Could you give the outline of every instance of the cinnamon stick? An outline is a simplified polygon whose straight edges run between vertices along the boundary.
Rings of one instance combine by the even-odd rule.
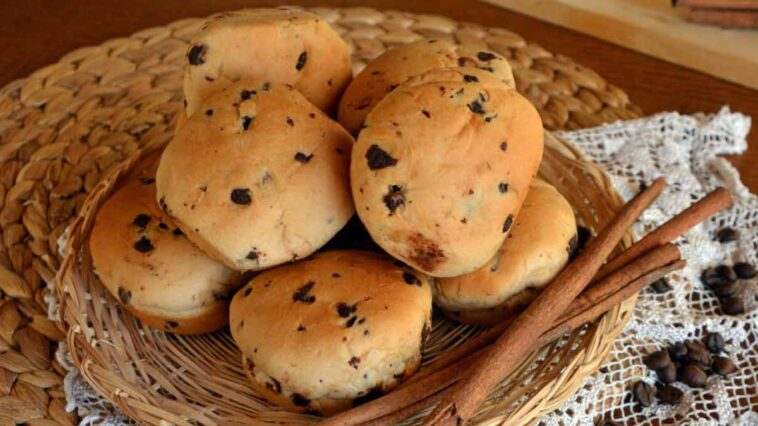
[[[472,417],[490,392],[519,361],[523,358],[538,340],[540,335],[545,332],[592,279],[598,271],[602,264],[638,217],[661,193],[665,185],[664,180],[659,178],[629,202],[622,209],[600,233],[596,238],[592,240],[576,259],[561,271],[558,275],[515,320],[493,344],[493,348],[489,351],[469,369],[467,377],[456,384],[454,388],[425,420],[424,425],[458,425],[466,422]]]
[[[631,260],[658,246],[674,240],[698,223],[730,205],[732,201],[731,195],[725,188],[718,188],[659,227],[602,266],[595,276],[595,280],[600,280]]]
[[[566,321],[595,305],[599,306],[604,312],[619,302],[609,305],[605,300],[615,293],[624,291],[635,279],[652,275],[660,278],[671,270],[665,266],[679,259],[680,255],[678,248],[674,245],[669,243],[654,250],[615,272],[605,279],[589,288],[580,294],[556,322],[556,324]],[[446,352],[438,357],[434,362],[412,376],[394,390],[401,389],[447,366],[489,344],[495,340],[509,324],[508,322],[498,324],[469,340],[463,344]],[[620,300],[622,301],[639,291],[640,287],[633,287],[637,290],[624,293],[630,295]]]
[[[589,322],[593,321],[600,316],[635,293],[666,275],[685,266],[685,261],[677,260],[670,264],[650,272],[634,280],[617,292],[593,306],[572,316],[559,321],[553,328],[541,336],[540,341],[530,350],[534,350]],[[379,418],[365,423],[374,426],[381,426],[394,424],[413,415],[439,401],[450,389],[446,388],[419,401]],[[470,365],[478,360],[488,348],[484,348],[457,362],[448,370],[460,377]],[[429,366],[422,371],[428,371]]]

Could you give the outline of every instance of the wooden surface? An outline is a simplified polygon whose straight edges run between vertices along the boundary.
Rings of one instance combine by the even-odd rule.
[[[698,16],[698,12],[691,12],[686,8],[672,8],[670,0],[533,0],[528,2],[521,0],[484,0],[490,3],[630,48],[637,51],[741,84],[758,90],[758,37],[758,31],[719,28],[714,26],[689,22],[689,15]],[[707,11],[708,16],[733,12]]]
[[[501,26],[514,31],[554,52],[569,56],[595,70],[610,82],[622,88],[648,114],[663,111],[677,111],[683,113],[714,112],[726,105],[753,118],[754,124],[758,124],[758,91],[643,55],[615,45],[488,4],[467,0],[299,0],[298,4],[309,6],[323,5],[340,6],[364,5],[381,9],[402,9],[417,13],[436,13],[461,21],[470,21],[489,26]],[[82,46],[96,44],[111,38],[127,35],[142,28],[161,25],[183,17],[204,16],[217,11],[262,5],[274,5],[283,3],[269,0],[161,0],[84,0],[57,2],[46,0],[0,1],[0,40],[4,51],[0,58],[0,85],[25,76],[40,67],[55,61],[66,52]],[[747,153],[730,159],[742,173],[742,179],[753,192],[758,192],[758,133],[754,127],[749,136],[749,149]]]

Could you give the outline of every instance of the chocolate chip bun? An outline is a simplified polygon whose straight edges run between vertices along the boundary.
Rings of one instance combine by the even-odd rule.
[[[214,257],[236,270],[258,270],[308,256],[322,246],[344,226],[354,212],[349,185],[349,162],[353,140],[347,132],[290,86],[251,79],[246,79],[219,89],[177,132],[163,153],[157,175],[157,197],[164,211],[175,218],[180,227],[192,241]]]
[[[230,310],[230,327],[232,336],[242,352],[243,366],[255,390],[268,400],[287,410],[331,415],[378,396],[412,374],[419,367],[422,347],[431,330],[431,290],[427,279],[422,275],[395,265],[389,257],[383,254],[361,251],[326,251],[300,262],[262,272],[234,296]]]
[[[566,200],[554,187],[539,179],[533,179],[529,193],[509,234],[496,256],[480,269],[458,277],[438,279],[434,281],[434,292],[435,302],[450,319],[474,325],[492,325],[512,317],[536,297],[540,289],[549,283],[566,264],[577,244],[577,228],[572,208]]]
[[[424,40],[393,48],[371,61],[355,78],[348,86],[340,101],[338,113],[338,120],[350,133],[357,134],[366,117],[373,108],[385,95],[410,78],[433,69],[466,66],[474,67],[491,72],[510,87],[515,87],[512,71],[509,62],[499,54],[470,45],[456,45],[442,40]]]
[[[147,159],[144,167],[134,173],[104,204],[98,212],[89,242],[95,271],[107,290],[139,319],[153,327],[179,334],[198,334],[216,330],[228,325],[228,301],[241,283],[240,277],[221,263],[210,258],[188,240],[170,218],[160,210],[155,200],[154,176],[158,161],[158,154]]]
[[[433,70],[408,80],[381,100],[369,115],[352,154],[351,184],[357,212],[374,240],[391,255],[432,276],[441,277],[457,276],[476,270],[492,258],[504,240],[528,191],[529,182],[536,174],[543,151],[542,126],[538,113],[528,101],[489,72],[468,67]]]
[[[335,111],[340,95],[353,76],[349,49],[341,37],[321,17],[302,10],[268,9],[250,9],[233,12],[227,12],[216,15],[207,22],[192,40],[187,52],[188,65],[185,70],[184,82],[187,116],[191,116],[198,108],[203,99],[213,94],[213,82],[225,80],[235,82],[242,78],[253,77],[266,81],[291,84],[316,106],[328,113]]]

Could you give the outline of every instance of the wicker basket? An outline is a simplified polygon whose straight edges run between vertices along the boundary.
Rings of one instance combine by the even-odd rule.
[[[63,412],[62,368],[51,356],[51,342],[64,337],[45,316],[44,281],[56,283],[61,322],[75,366],[97,391],[142,424],[159,424],[162,420],[177,424],[249,424],[253,422],[310,423],[318,419],[281,412],[256,396],[246,383],[236,348],[226,332],[196,337],[177,337],[145,328],[110,298],[93,275],[86,242],[97,209],[140,156],[134,154],[142,147],[159,150],[169,139],[181,104],[181,76],[187,43],[203,19],[192,19],[141,31],[131,36],[69,53],[61,61],[0,89],[0,191],[3,195],[0,216],[3,234],[0,261],[0,323],[3,340],[0,349],[0,391],[0,406],[14,409],[0,414],[0,419],[18,423],[40,418],[73,425],[74,419]],[[553,54],[507,30],[454,22],[446,18],[363,8],[340,9],[312,8],[334,26],[351,46],[356,70],[391,46],[429,37],[479,44],[507,56],[513,65],[518,89],[535,104],[547,129],[574,129],[641,114],[620,89],[606,83],[599,75],[565,57]],[[534,353],[495,393],[475,420],[482,424],[528,424],[573,394],[586,376],[598,367],[631,314],[634,301],[627,301],[581,331]],[[604,174],[573,148],[548,135],[541,174],[567,197],[584,224],[597,230],[622,203]],[[475,334],[477,329],[438,319],[423,362]],[[55,244],[73,219],[66,258],[60,259]]]

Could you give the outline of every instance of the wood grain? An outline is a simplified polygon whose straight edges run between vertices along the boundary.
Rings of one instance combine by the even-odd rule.
[[[326,5],[343,7],[360,5],[384,9],[400,9],[418,13],[442,14],[456,20],[475,22],[483,25],[506,27],[554,52],[562,53],[595,70],[610,82],[622,88],[645,112],[676,111],[683,113],[716,112],[724,105],[758,119],[758,91],[741,86],[625,49],[621,47],[485,3],[460,0],[438,0],[433,2],[421,0],[299,0],[298,4],[306,6]],[[26,0],[22,2],[0,1],[0,39],[4,51],[0,58],[0,85],[25,76],[38,68],[55,61],[64,54],[81,46],[98,44],[110,38],[123,36],[147,27],[161,25],[181,18],[207,15],[217,11],[264,5],[277,5],[283,2],[268,0],[162,0],[111,0],[107,2],[92,0],[79,0],[75,2],[52,2],[45,0]],[[750,145],[747,153],[730,159],[740,171],[744,182],[754,193],[758,191],[758,132],[753,129],[749,137]]]

